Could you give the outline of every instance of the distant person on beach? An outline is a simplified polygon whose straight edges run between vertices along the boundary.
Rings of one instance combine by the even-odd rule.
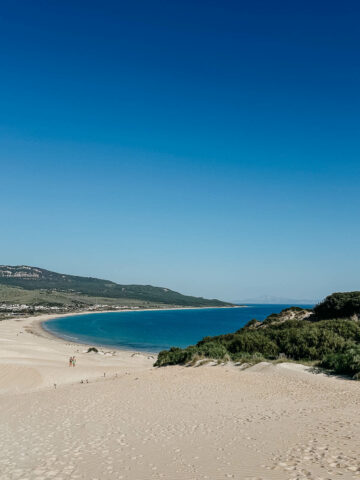
[[[73,357],[72,358],[72,364],[74,368],[76,365],[76,360],[75,356]]]
[[[69,367],[71,367],[73,363],[73,357],[70,357],[69,360]]]

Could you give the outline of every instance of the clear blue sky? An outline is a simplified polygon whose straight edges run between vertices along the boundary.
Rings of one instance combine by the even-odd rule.
[[[30,264],[66,273],[97,276],[125,283],[139,283],[166,286],[185,293],[232,300],[266,294],[299,298],[319,298],[333,291],[360,289],[360,192],[359,122],[360,102],[360,3],[356,1],[133,1],[4,1],[0,5],[0,173],[0,247],[2,264]]]

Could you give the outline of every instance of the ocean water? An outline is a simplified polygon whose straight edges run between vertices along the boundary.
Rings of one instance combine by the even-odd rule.
[[[214,308],[174,310],[99,313],[62,317],[44,322],[44,328],[59,337],[80,343],[150,352],[158,352],[173,346],[184,347],[196,343],[204,337],[234,332],[245,325],[250,320],[255,318],[261,321],[272,313],[277,313],[291,305],[250,305],[244,308],[232,308],[220,309]],[[304,307],[313,307],[309,305]]]

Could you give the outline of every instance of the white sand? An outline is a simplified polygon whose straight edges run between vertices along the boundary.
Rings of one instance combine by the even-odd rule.
[[[86,347],[39,335],[38,320],[26,319],[0,321],[0,479],[42,479],[119,479],[140,480],[152,479],[185,480],[234,478],[239,480],[324,479],[360,479],[360,382],[311,373],[303,366],[291,364],[271,365],[264,363],[243,371],[234,366],[172,367],[157,369],[151,367],[154,359],[128,352],[119,352],[113,357],[81,353]],[[68,356],[76,354],[78,362],[75,368],[68,368]],[[87,378],[90,383],[79,383]]]

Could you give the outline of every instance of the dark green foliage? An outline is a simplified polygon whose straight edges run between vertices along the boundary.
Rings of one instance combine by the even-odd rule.
[[[345,339],[360,343],[360,323],[349,319],[332,319],[330,320],[324,320],[316,322],[316,326],[321,329],[330,332],[337,334]]]
[[[229,358],[228,352],[224,346],[217,342],[208,342],[198,346],[190,346],[184,349],[173,347],[168,350],[161,351],[158,356],[155,366],[160,366],[180,364],[185,364],[190,362],[197,356],[220,360],[227,358]]]
[[[360,375],[360,344],[348,344],[344,351],[340,353],[333,353],[326,355],[321,363],[322,367],[332,370],[337,373],[351,375],[358,379]]]
[[[36,290],[40,289],[61,291],[62,292],[76,292],[85,295],[100,297],[133,299],[146,303],[147,302],[183,306],[225,306],[230,304],[215,299],[211,300],[197,297],[186,296],[174,291],[164,288],[147,285],[122,285],[106,280],[94,278],[60,274],[35,267],[17,266],[0,266],[0,284],[19,287],[28,290]],[[12,272],[11,276],[7,276],[8,272]]]
[[[327,353],[333,351],[341,351],[345,344],[345,339],[332,331],[324,328],[320,328],[316,325],[308,322],[304,322],[299,329],[288,324],[278,329],[268,329],[268,334],[277,345],[280,353],[284,354],[289,358],[297,360],[303,359],[310,360],[317,360]]]
[[[98,353],[98,349],[95,347],[89,347],[87,351],[87,353],[92,353],[90,352]]]
[[[205,343],[198,347],[198,352],[200,356],[203,356],[208,358],[217,359],[224,359],[228,354],[228,352],[224,345],[221,344],[217,342],[211,342],[211,341]]]
[[[353,316],[355,314],[360,314],[360,291],[353,291],[355,292],[334,293],[325,298],[326,299],[314,307],[314,312],[317,318],[321,319],[334,318],[344,318]]]
[[[236,354],[240,352],[245,353],[255,353],[259,352],[266,357],[270,357],[275,358],[279,352],[277,345],[264,333],[265,329],[262,331],[244,331],[234,336],[234,337],[230,342],[226,342],[227,349],[232,355]]]
[[[192,360],[193,357],[196,353],[196,349],[193,345],[184,349],[182,349],[177,347],[173,347],[168,350],[161,351],[158,355],[157,360],[154,365],[157,366],[173,365],[178,364],[183,364],[187,363]]]

